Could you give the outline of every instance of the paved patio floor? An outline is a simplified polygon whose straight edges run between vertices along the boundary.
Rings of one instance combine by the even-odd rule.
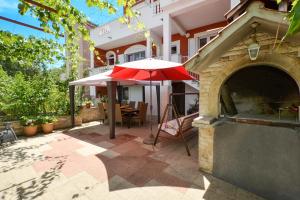
[[[179,141],[162,138],[156,148],[141,143],[143,139],[147,134],[149,129],[135,127],[130,129],[117,127],[117,138],[111,141],[108,136],[108,127],[94,122],[68,131],[57,131],[52,134],[20,139],[17,143],[0,149],[0,199],[61,199],[66,200],[70,199],[121,200],[142,200],[146,199],[179,200],[191,199],[220,200],[244,200],[263,199],[246,191],[199,171],[197,161],[197,134],[193,135],[188,141],[193,156],[188,157],[183,144]]]

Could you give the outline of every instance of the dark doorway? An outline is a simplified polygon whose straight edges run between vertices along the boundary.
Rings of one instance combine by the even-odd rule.
[[[253,67],[246,67],[234,73],[223,85],[220,92],[222,98],[220,98],[222,114],[229,115],[237,115],[245,117],[249,117],[253,116],[258,117],[264,117],[278,119],[279,110],[281,110],[282,117],[286,119],[294,119],[297,117],[298,113],[292,110],[287,109],[283,110],[285,108],[300,107],[300,100],[298,87],[293,78],[283,71],[273,67],[267,66],[255,66]]]
[[[183,95],[179,95],[177,96],[173,96],[179,115],[185,115],[185,96]],[[185,93],[185,83],[181,82],[173,82],[172,85],[172,92],[175,93]]]

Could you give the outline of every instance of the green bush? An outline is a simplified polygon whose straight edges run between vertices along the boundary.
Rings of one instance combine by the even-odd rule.
[[[38,124],[37,118],[36,117],[28,116],[22,116],[20,119],[20,121],[21,125],[26,126],[33,126]]]
[[[22,73],[18,73],[14,76],[8,76],[2,68],[0,68],[0,74],[1,78],[0,85],[0,111],[5,114],[7,118],[11,119],[14,118],[19,119],[23,116],[37,116],[47,114],[49,113],[57,115],[64,115],[69,113],[69,100],[67,83],[57,80],[57,77],[52,77],[52,74],[48,71],[43,72],[42,74],[31,77],[25,77]]]
[[[48,115],[43,115],[45,116],[41,115],[43,116],[38,116],[37,119],[38,124],[41,124],[52,123],[56,121],[57,121],[56,117]]]

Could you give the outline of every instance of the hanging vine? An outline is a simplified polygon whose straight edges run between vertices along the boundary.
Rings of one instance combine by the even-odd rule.
[[[79,41],[81,38],[89,43],[89,48],[92,52],[94,48],[93,40],[91,40],[89,31],[87,27],[88,23],[87,17],[85,15],[72,5],[70,0],[19,0],[18,8],[21,15],[28,13],[40,21],[40,25],[44,30],[46,32],[52,34],[57,38],[64,34],[65,38],[65,48],[67,52],[67,61],[73,70],[76,69],[81,59],[79,53]],[[136,2],[136,0],[117,0],[117,5],[120,7],[124,7],[124,13],[123,17],[119,18],[119,22],[126,24],[130,27],[130,20],[139,16],[138,12],[132,9]],[[109,14],[116,14],[117,8],[108,0],[85,0],[87,7],[94,7],[98,8],[100,13],[107,9]],[[142,30],[144,27],[143,23],[137,21],[136,29]]]

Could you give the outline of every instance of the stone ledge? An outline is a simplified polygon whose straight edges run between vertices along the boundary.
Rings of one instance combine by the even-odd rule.
[[[195,118],[192,124],[193,127],[199,127],[203,125],[209,125],[213,124],[216,120],[216,118],[215,117],[205,116],[200,116],[196,118]]]

